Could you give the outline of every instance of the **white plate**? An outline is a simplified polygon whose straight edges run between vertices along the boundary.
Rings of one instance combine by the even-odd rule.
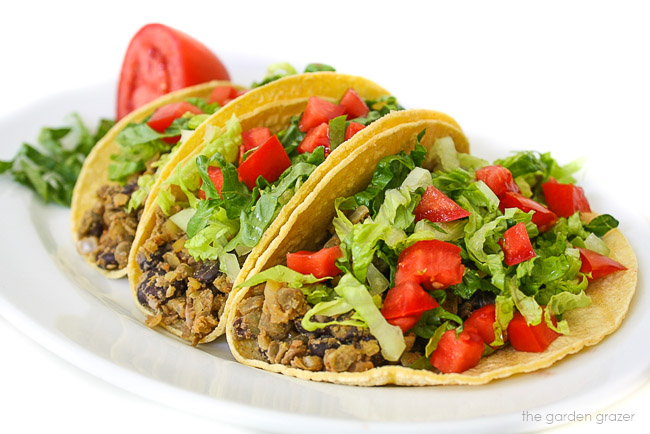
[[[195,349],[161,331],[148,329],[134,304],[126,281],[107,281],[85,264],[74,250],[69,231],[69,210],[56,206],[46,206],[30,192],[3,176],[0,180],[0,202],[3,208],[0,264],[5,264],[0,285],[0,313],[44,346],[88,372],[142,396],[194,413],[206,414],[232,424],[277,431],[322,432],[353,431],[398,432],[470,431],[489,428],[501,431],[525,431],[549,427],[543,422],[523,421],[522,411],[542,413],[574,411],[585,414],[602,409],[631,392],[642,377],[647,376],[650,365],[647,332],[650,328],[650,316],[644,314],[650,306],[643,274],[631,310],[620,330],[600,344],[569,357],[549,369],[526,375],[520,375],[479,387],[437,387],[415,388],[391,387],[363,388],[306,382],[235,364],[224,340]],[[115,87],[112,83],[59,95],[0,121],[4,144],[32,141],[41,125],[58,125],[62,114],[77,111],[92,124],[101,116],[109,116]],[[624,196],[611,194],[617,183],[608,183],[596,176],[608,160],[602,152],[594,157],[583,184],[588,191],[597,191],[591,207],[616,215],[638,254],[640,269],[649,269],[643,242],[650,239],[647,221],[638,209],[628,207]],[[475,154],[493,157],[520,146],[484,138],[467,131]],[[613,168],[612,178],[624,174],[624,168]],[[465,114],[464,124],[468,124],[472,117]]]

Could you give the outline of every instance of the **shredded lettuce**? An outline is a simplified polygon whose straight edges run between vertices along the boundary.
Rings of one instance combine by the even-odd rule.
[[[259,273],[239,285],[238,287],[251,287],[267,281],[273,281],[281,283],[286,283],[291,287],[296,288],[300,288],[304,285],[314,284],[325,279],[322,278],[317,278],[311,274],[307,275],[300,273],[282,265],[277,265]]]

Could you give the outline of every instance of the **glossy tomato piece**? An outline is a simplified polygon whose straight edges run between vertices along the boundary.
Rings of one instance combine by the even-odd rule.
[[[536,256],[524,223],[521,222],[506,230],[502,239],[498,241],[503,250],[505,255],[504,262],[509,266],[518,264]]]
[[[381,311],[382,315],[387,319],[391,319],[420,314],[428,310],[435,308],[439,306],[435,299],[422,289],[420,285],[411,281],[407,281],[390,289],[386,294]]]
[[[403,333],[406,333],[416,325],[421,318],[422,314],[412,315],[403,317],[388,319],[386,320],[389,324],[397,326],[401,329]]]
[[[257,178],[261,176],[269,182],[275,182],[287,168],[291,166],[291,162],[287,154],[282,145],[276,136],[272,136],[247,158],[237,169],[241,181],[245,183],[251,191],[255,187]]]
[[[577,211],[584,212],[591,212],[589,204],[585,196],[583,189],[573,184],[563,184],[559,183],[553,179],[543,183],[542,187],[548,207],[559,216],[567,218]]]
[[[465,267],[461,264],[460,247],[449,243],[437,240],[429,240],[427,241],[419,241],[402,251],[398,259],[397,271],[395,277],[395,285],[398,286],[408,281],[423,285],[425,289],[442,289],[461,282]]]
[[[163,95],[175,90],[212,80],[229,80],[229,74],[219,59],[203,44],[186,34],[170,27],[160,24],[148,24],[140,29],[132,39],[127,49],[122,66],[118,88],[117,115],[118,120],[135,109]]]
[[[460,373],[472,368],[478,364],[483,354],[484,348],[484,342],[474,329],[466,329],[456,338],[456,330],[450,330],[444,333],[441,338],[436,349],[431,355],[430,361],[433,366],[444,373]]]
[[[238,90],[231,86],[218,86],[213,89],[209,99],[209,103],[213,103],[215,102],[222,106],[226,105],[230,101],[238,96]]]
[[[308,152],[313,152],[318,146],[323,146],[325,151],[325,156],[329,155],[330,151],[329,126],[328,123],[323,123],[313,128],[307,133],[302,141],[297,148],[297,152],[301,154]]]
[[[548,347],[559,335],[559,334],[548,327],[543,317],[541,321],[538,325],[528,325],[525,318],[518,310],[514,315],[507,328],[509,341],[514,348],[519,351],[532,352],[544,352]],[[553,317],[553,324],[557,323]]]
[[[346,141],[353,137],[355,134],[365,128],[365,126],[359,123],[355,122],[350,122],[350,123],[346,129],[344,140]]]
[[[339,104],[344,108],[344,114],[346,114],[348,119],[353,119],[365,116],[369,113],[369,109],[365,102],[353,88],[349,88],[344,95]]]
[[[339,245],[328,248],[324,248],[316,252],[304,251],[299,251],[295,253],[287,253],[287,266],[293,270],[303,274],[313,274],[316,278],[334,277],[342,272],[336,265],[336,260],[344,255]]]
[[[242,144],[239,150],[239,164],[242,163],[244,154],[249,151],[258,147],[265,143],[272,135],[270,129],[265,127],[256,127],[258,128],[253,128],[242,133]]]
[[[414,211],[416,221],[424,219],[434,222],[447,222],[470,216],[469,212],[461,207],[455,202],[434,186],[428,186],[422,198]]]
[[[214,185],[221,198],[221,193],[223,186],[224,179],[223,174],[220,168],[215,166],[208,166],[208,175],[210,179]],[[205,201],[206,197],[205,191],[202,188],[199,192],[199,198]],[[201,179],[201,185],[203,182]]]
[[[305,110],[301,118],[299,125],[299,129],[304,132],[306,132],[315,127],[323,123],[328,123],[328,121],[344,114],[344,108],[338,104],[333,103],[313,95],[309,99]]]
[[[626,270],[627,268],[613,259],[593,251],[583,248],[579,248],[580,256],[582,264],[579,271],[586,274],[591,273],[591,280],[606,276],[617,271]]]
[[[483,339],[484,343],[491,346],[495,339],[494,324],[496,321],[495,308],[495,304],[489,304],[478,309],[471,313],[469,317],[464,322],[464,327],[468,329],[475,329],[479,336]],[[492,348],[498,347],[497,345]],[[505,342],[508,339],[504,339]]]
[[[501,197],[505,192],[520,192],[519,188],[514,180],[511,171],[504,167],[499,165],[492,165],[483,167],[477,170],[475,174],[477,179],[482,181],[494,192],[497,197]]]
[[[158,132],[162,133],[172,124],[174,120],[181,117],[188,112],[195,114],[199,114],[203,113],[199,108],[187,102],[177,102],[175,103],[171,103],[158,108],[154,112],[147,123],[147,125]]]
[[[499,209],[503,212],[508,208],[517,208],[527,213],[532,210],[535,211],[532,218],[532,222],[536,224],[540,232],[545,232],[552,228],[556,223],[558,218],[556,214],[541,204],[518,193],[514,192],[506,192],[500,199]]]

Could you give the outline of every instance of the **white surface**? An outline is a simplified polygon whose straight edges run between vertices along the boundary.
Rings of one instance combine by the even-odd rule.
[[[630,192],[630,185],[644,189],[650,109],[647,12],[620,2],[614,5],[552,3],[534,8],[513,3],[415,7],[406,2],[366,5],[337,2],[313,4],[298,1],[282,8],[274,4],[237,2],[217,6],[215,2],[192,2],[179,11],[179,2],[155,2],[156,6],[125,3],[27,2],[4,7],[1,30],[0,115],[4,118],[45,98],[28,119],[16,119],[17,129],[4,126],[0,158],[11,158],[21,139],[33,141],[39,125],[57,124],[70,107],[89,117],[112,113],[112,89],[104,87],[47,98],[51,94],[116,79],[127,42],[140,25],[157,20],[188,32],[216,50],[225,62],[236,61],[233,79],[244,84],[262,75],[260,59],[331,63],[341,71],[365,75],[384,85],[409,106],[439,109],[451,114],[464,126],[476,152],[491,158],[503,149],[548,148],[563,162],[586,154],[590,158],[583,182],[594,209],[615,213],[637,249],[642,270],[648,268],[648,257],[642,249],[649,239],[650,204]],[[502,381],[485,388],[405,389],[354,389],[289,380],[217,360],[143,327],[124,293],[125,283],[98,281],[91,271],[81,267],[67,236],[67,211],[43,206],[32,196],[2,180],[3,211],[11,200],[19,204],[15,212],[3,213],[2,222],[13,232],[2,234],[0,252],[6,252],[15,227],[31,228],[25,247],[41,246],[21,253],[26,259],[11,258],[11,269],[0,278],[0,289],[21,300],[34,296],[33,306],[51,314],[37,319],[56,325],[44,332],[18,309],[2,307],[3,314],[15,324],[32,324],[27,334],[56,353],[112,383],[146,397],[141,398],[88,375],[36,345],[0,319],[0,334],[8,340],[0,362],[0,401],[4,426],[19,432],[62,426],[72,432],[152,429],[165,431],[206,428],[238,433],[240,429],[220,424],[242,411],[217,399],[225,396],[257,406],[278,409],[289,406],[304,414],[333,414],[343,419],[368,418],[386,408],[381,417],[401,421],[410,407],[430,404],[421,416],[432,420],[449,402],[464,401],[444,416],[450,419],[484,406],[490,400],[499,404],[492,417],[509,408],[527,408],[561,398],[554,411],[635,413],[633,421],[579,424],[562,427],[562,431],[642,430],[650,428],[650,416],[643,414],[650,400],[646,354],[641,361],[632,357],[648,345],[631,343],[634,334],[648,329],[641,306],[648,307],[647,282],[642,273],[637,304],[619,332],[600,345],[539,374]],[[247,425],[286,428],[291,416],[276,416],[252,407],[240,420]],[[512,416],[500,419],[499,431],[554,427],[556,423],[523,424]],[[305,419],[295,418],[296,429],[315,431],[327,426],[327,421],[301,426]],[[223,343],[206,348],[207,352],[228,357]],[[6,277],[19,269],[29,278],[16,282]],[[179,374],[187,364],[200,367],[196,372]],[[60,293],[71,297],[71,303],[60,307]],[[243,64],[242,54],[251,55],[250,69]],[[215,375],[211,382],[203,382],[212,369]],[[279,400],[288,393],[295,399],[289,402]],[[191,414],[186,403],[198,402]],[[171,393],[169,383],[181,389]]]

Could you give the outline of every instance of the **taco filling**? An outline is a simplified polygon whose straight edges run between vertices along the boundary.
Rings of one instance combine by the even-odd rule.
[[[589,282],[626,268],[608,257],[609,249],[602,237],[619,224],[611,215],[593,215],[582,188],[575,185],[573,174],[581,164],[558,165],[548,153],[521,152],[490,164],[482,159],[457,152],[450,137],[438,138],[429,153],[418,143],[413,151],[383,158],[378,165],[366,190],[335,200],[336,215],[329,229],[329,239],[319,250],[287,252],[285,264],[268,268],[239,285],[251,288],[237,306],[233,316],[232,335],[242,353],[256,360],[310,371],[359,372],[386,365],[399,365],[413,369],[447,373],[463,372],[477,365],[483,358],[508,346],[522,352],[543,352],[558,336],[571,333],[564,313],[590,305]],[[424,161],[435,163],[433,172],[422,167]]]
[[[225,301],[248,255],[280,212],[310,175],[338,146],[377,119],[393,110],[401,109],[394,98],[388,96],[373,100],[363,100],[354,89],[349,89],[337,104],[315,96],[309,97],[304,113],[292,117],[287,127],[274,133],[268,127],[257,127],[242,131],[240,120],[233,116],[222,129],[212,125],[207,125],[198,156],[178,166],[173,174],[162,183],[158,193],[155,228],[137,250],[136,259],[141,274],[136,283],[138,302],[149,310],[148,325],[164,325],[177,331],[195,345],[215,329],[224,310]]]

